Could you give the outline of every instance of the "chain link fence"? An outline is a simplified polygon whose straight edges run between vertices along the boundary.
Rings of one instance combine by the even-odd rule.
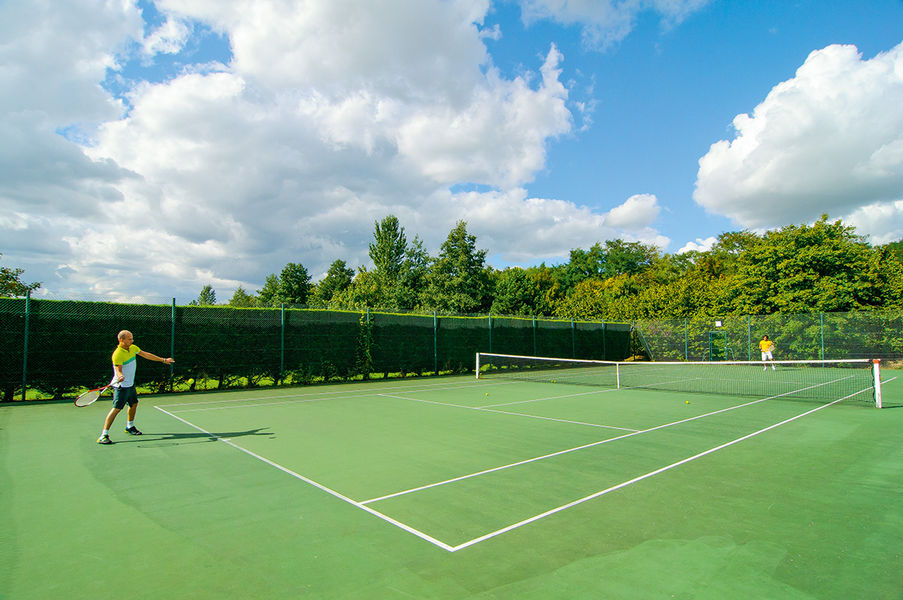
[[[25,398],[67,398],[87,388],[105,385],[112,375],[110,358],[119,330],[129,329],[141,350],[177,359],[173,367],[143,360],[135,384],[154,393],[283,385],[293,385],[378,378],[467,373],[473,371],[476,352],[487,352],[611,360],[621,360],[640,352],[631,324],[572,321],[516,317],[404,314],[375,311],[336,311],[287,306],[275,308],[235,308],[219,306],[177,306],[175,299],[169,304],[137,304],[0,297],[0,393],[4,401]]]
[[[775,343],[775,360],[816,360],[862,358],[876,358],[892,361],[903,360],[903,311],[863,311],[839,313],[777,314],[772,315],[715,317],[703,316],[686,319],[639,320],[635,323],[645,342],[650,358],[657,361],[672,360],[697,361],[720,360],[758,360],[761,355],[757,344],[765,334]]]

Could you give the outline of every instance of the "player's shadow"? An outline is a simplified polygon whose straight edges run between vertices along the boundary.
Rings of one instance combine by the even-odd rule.
[[[176,442],[172,445],[191,443],[197,443],[210,441],[215,442],[221,440],[232,440],[230,439],[252,436],[262,436],[272,439],[276,434],[264,430],[269,428],[258,428],[245,431],[225,432],[213,432],[209,433],[197,432],[162,433],[158,432],[145,432],[140,436],[135,436],[122,440],[117,440],[116,443],[153,442]]]

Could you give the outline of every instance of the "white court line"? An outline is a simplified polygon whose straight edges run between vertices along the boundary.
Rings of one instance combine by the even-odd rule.
[[[351,499],[346,496],[319,483],[295,472],[236,444],[227,438],[223,438],[207,431],[200,427],[162,408],[155,406],[158,410],[199,431],[277,469],[317,488],[375,516],[442,549],[452,552],[452,547],[445,543],[431,536]]]
[[[505,406],[549,400],[562,399],[581,396],[620,391],[616,388],[605,388],[607,389],[596,390],[557,396],[539,398],[535,399],[522,400],[511,402],[486,405],[479,407],[484,409]]]
[[[429,535],[368,507],[364,504],[410,492],[407,491],[362,502],[355,501],[315,481],[303,476],[238,445],[228,439],[217,436],[178,416],[157,406],[155,408],[187,425],[288,474],[377,517],[438,547],[450,552],[454,552],[498,536],[528,524],[669,470],[745,440],[857,395],[860,391],[762,429],[682,460],[561,506],[549,510],[503,528],[472,539],[456,546],[449,545]],[[664,428],[766,401],[793,393],[787,393],[761,399],[662,425],[649,429],[631,433],[556,453],[560,454],[617,440]],[[446,483],[446,481],[417,488],[424,489]],[[476,476],[476,473],[451,480],[449,482]],[[485,471],[490,472],[515,465],[512,464]],[[516,464],[521,464],[542,458],[537,457]],[[817,387],[823,383],[809,387]]]
[[[808,415],[849,398],[860,392],[856,393],[815,408],[803,413],[757,431],[699,453],[666,466],[655,470],[571,502],[560,506],[500,529],[478,537],[451,548],[452,553],[513,530],[609,493],[670,470],[748,439]]]
[[[379,396],[442,406],[487,412],[524,417],[529,418],[543,420],[601,428],[635,432],[636,429],[576,421],[515,412],[498,410],[485,407],[478,407],[441,402],[407,397],[389,394],[376,394]],[[563,398],[569,396],[561,396]]]
[[[362,398],[377,395],[375,389],[354,391],[344,390],[333,392],[282,395],[274,396],[248,397],[226,400],[216,400],[203,402],[167,404],[168,408],[184,406],[201,407],[177,410],[179,414],[209,410],[221,410],[233,408],[251,408],[259,406],[275,406],[318,401]],[[405,386],[394,386],[381,388],[387,390],[399,390],[417,392],[428,392],[461,389],[467,389],[475,387],[511,385],[517,382],[506,381],[491,384],[481,383],[451,385],[445,384],[439,385],[413,384]],[[268,403],[256,402],[261,400],[284,399],[285,397],[291,399],[280,402]],[[215,405],[217,406],[203,407],[206,405]],[[240,405],[236,403],[245,403]]]
[[[643,430],[634,430],[629,433],[540,456],[535,457],[500,466],[405,490],[383,496],[362,501],[362,504],[367,504],[390,498],[408,494],[491,473],[585,449],[674,426],[763,402],[784,396],[796,392],[789,392],[782,394],[752,401],[669,423]],[[808,389],[827,384],[817,384],[804,389]],[[844,398],[844,399],[860,393],[858,392]]]

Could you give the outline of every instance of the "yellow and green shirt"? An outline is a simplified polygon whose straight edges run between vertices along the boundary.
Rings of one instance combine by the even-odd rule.
[[[761,340],[759,344],[761,352],[766,353],[773,349],[773,344],[771,340]]]
[[[117,346],[112,355],[112,360],[114,367],[114,380],[115,382],[116,372],[115,366],[122,365],[122,372],[125,378],[122,382],[113,384],[114,387],[121,387],[125,388],[134,386],[135,377],[137,365],[137,356],[141,349],[133,344],[127,349]]]

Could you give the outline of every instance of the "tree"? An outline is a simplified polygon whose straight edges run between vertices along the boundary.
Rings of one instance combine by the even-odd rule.
[[[259,302],[264,305],[275,306],[282,304],[306,304],[310,294],[310,277],[305,267],[299,263],[287,263],[278,276],[274,274],[267,275],[263,288],[257,291]]]
[[[198,306],[211,306],[216,304],[216,295],[211,285],[208,284],[203,287],[197,299],[190,302],[189,305]]]
[[[28,292],[39,288],[42,284],[37,282],[26,284],[19,280],[25,269],[17,268],[12,269],[5,267],[0,267],[0,297],[10,297],[25,296]]]
[[[880,270],[870,266],[874,251],[854,229],[838,220],[831,223],[824,214],[814,225],[790,226],[768,232],[738,256],[737,275],[734,279],[735,311],[745,314],[771,314],[777,312],[846,311],[884,305],[879,278]]]
[[[623,274],[636,274],[647,270],[660,257],[657,247],[636,242],[626,242],[620,239],[605,241],[604,246],[600,243],[593,244],[589,250],[571,249],[569,262],[560,269],[562,284],[567,293],[579,283],[587,279],[603,280]]]
[[[416,235],[414,239],[406,250],[399,274],[397,284],[392,292],[390,299],[393,305],[398,308],[407,309],[417,308],[423,304],[423,297],[427,291],[429,271],[432,259],[423,247],[423,241]]]
[[[380,284],[374,272],[368,271],[365,267],[361,267],[355,276],[352,285],[334,294],[329,306],[339,309],[349,309],[354,310],[377,306],[381,297]]]
[[[354,275],[354,271],[347,266],[344,260],[336,260],[331,265],[324,279],[318,283],[313,292],[312,297],[315,303],[322,306],[327,306],[335,294],[349,287],[352,283]]]
[[[280,273],[279,286],[279,295],[282,303],[293,304],[306,304],[310,293],[310,277],[306,268],[301,263],[287,263]]]
[[[431,267],[429,278],[429,302],[435,309],[460,313],[478,312],[486,309],[491,301],[489,276],[485,266],[486,250],[476,250],[476,237],[467,233],[465,221],[459,221],[449,234],[442,246],[438,257]]]
[[[242,286],[239,286],[228,303],[229,306],[242,308],[253,307],[257,305],[257,300],[254,296],[247,293]]]
[[[266,306],[275,306],[281,304],[280,295],[280,290],[279,277],[274,274],[266,275],[264,286],[259,290],[257,290],[258,299],[260,303]]]
[[[495,293],[491,308],[492,314],[507,315],[539,315],[538,308],[542,303],[542,292],[537,286],[537,281],[529,275],[526,270],[518,267],[512,267],[496,273]]]
[[[398,219],[393,215],[389,215],[380,222],[374,224],[374,243],[369,244],[369,256],[374,263],[376,276],[385,284],[390,287],[395,284],[401,271],[407,245],[404,228],[400,226]]]

